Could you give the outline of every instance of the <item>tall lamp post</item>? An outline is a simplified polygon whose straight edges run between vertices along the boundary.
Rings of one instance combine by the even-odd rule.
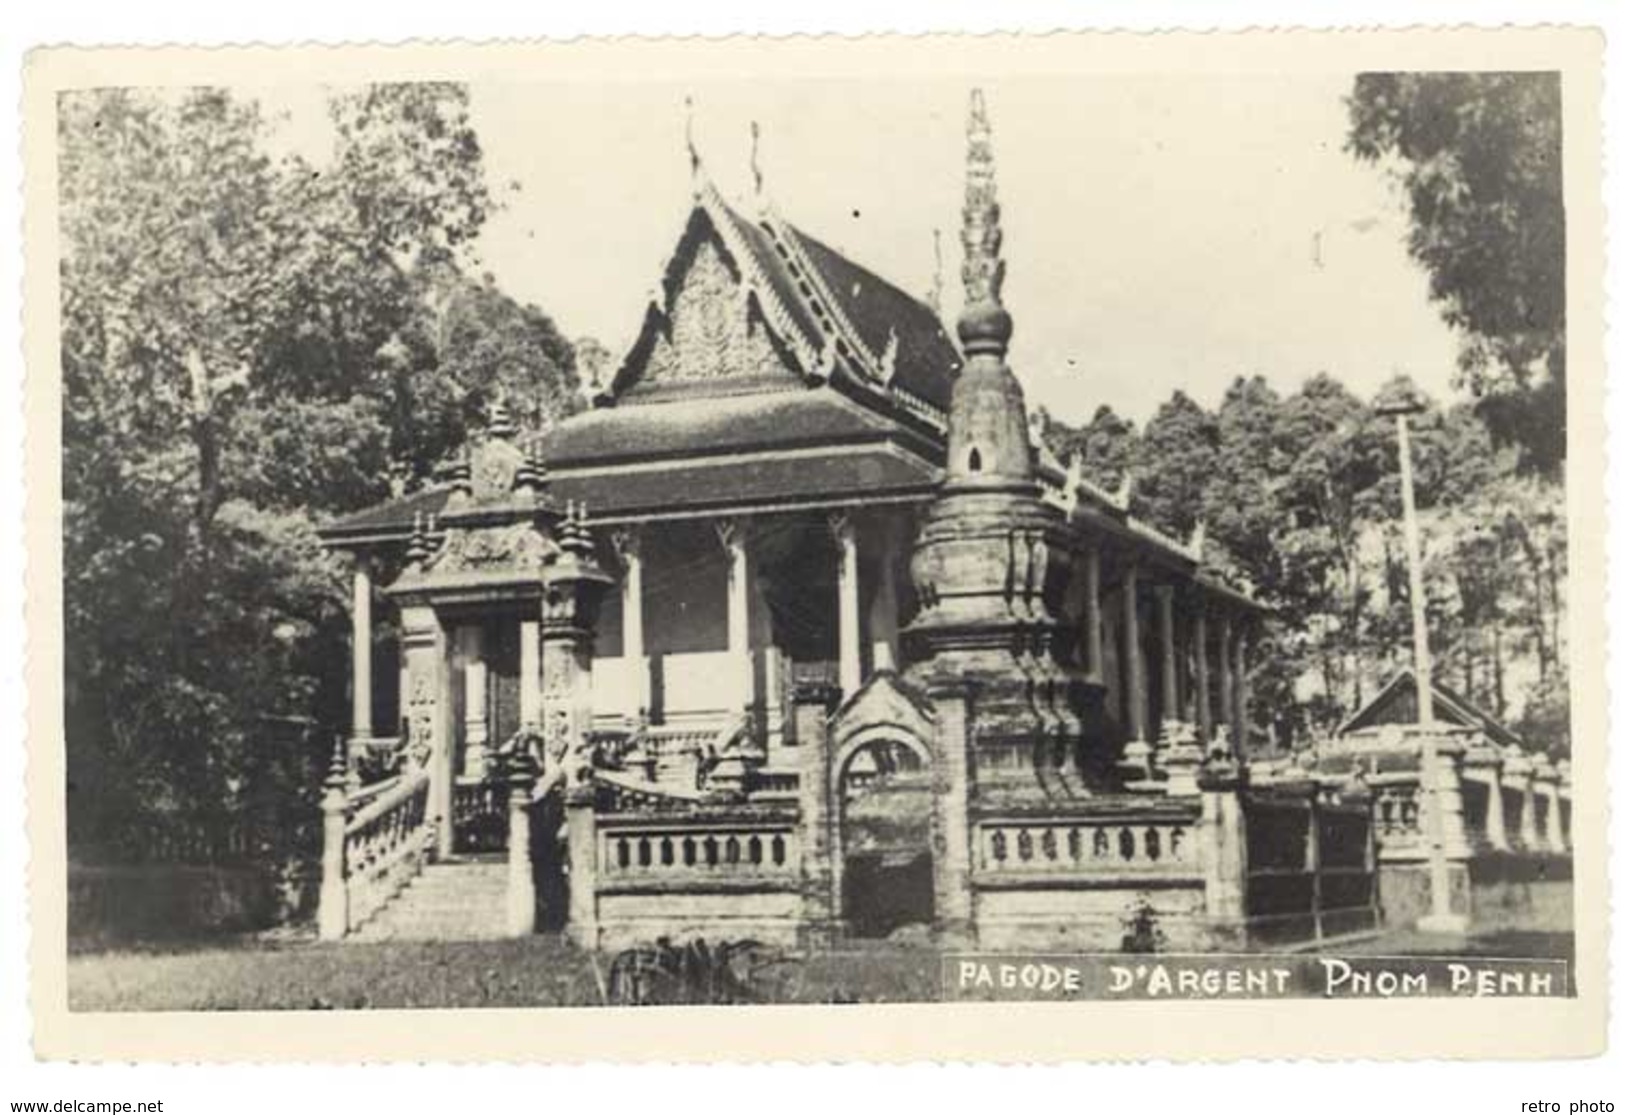
[[[1422,739],[1421,786],[1424,791],[1430,898],[1429,912],[1418,920],[1418,929],[1427,932],[1461,933],[1467,928],[1466,917],[1451,910],[1451,881],[1445,846],[1444,796],[1440,782],[1440,763],[1433,708],[1432,671],[1426,613],[1426,602],[1408,430],[1408,417],[1424,409],[1420,401],[1409,392],[1395,392],[1390,398],[1377,402],[1376,413],[1396,419],[1413,643],[1413,668],[1417,697],[1417,722]]]

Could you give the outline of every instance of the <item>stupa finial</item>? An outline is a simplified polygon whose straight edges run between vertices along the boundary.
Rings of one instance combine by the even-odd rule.
[[[1012,327],[1010,316],[1003,308],[1001,295],[1006,267],[1001,255],[1002,237],[990,127],[982,90],[972,89],[967,130],[966,184],[961,237],[964,253],[962,275],[966,302],[958,323],[958,333],[967,353],[986,352],[1002,356],[1007,347]]]

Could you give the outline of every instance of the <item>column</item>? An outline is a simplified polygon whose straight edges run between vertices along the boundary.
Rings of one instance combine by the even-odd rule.
[[[535,932],[537,898],[534,870],[531,854],[531,794],[535,773],[528,755],[516,756],[509,774],[508,817],[508,872],[505,915],[507,934],[512,937],[529,936]]]
[[[641,535],[636,529],[626,528],[615,532],[612,539],[622,567],[621,590],[623,655],[635,680],[635,704],[640,716],[647,715],[651,705],[649,666],[645,648],[643,618],[643,568],[641,554]]]
[[[367,739],[373,737],[372,708],[372,645],[371,582],[369,573],[359,556],[353,576],[352,623],[352,738]]]
[[[347,780],[348,762],[342,748],[335,755],[325,780],[321,805],[323,821],[322,869],[318,905],[318,933],[321,940],[341,940],[349,931],[346,830],[348,820],[347,805]]]
[[[870,609],[871,661],[873,671],[895,670],[897,666],[897,611],[896,568],[894,546],[897,532],[888,527],[875,533],[873,541],[876,551],[878,579]]]
[[[1502,765],[1498,761],[1488,767],[1485,783],[1486,791],[1485,818],[1485,838],[1494,850],[1505,851],[1510,847],[1505,824],[1504,805],[1502,789]]]
[[[830,516],[830,525],[836,541],[838,554],[838,644],[839,666],[838,679],[844,698],[848,698],[860,688],[862,680],[857,541],[855,523],[850,513],[841,513]]]
[[[486,663],[484,657],[484,630],[479,625],[467,625],[458,629],[459,648],[463,659],[464,711],[463,737],[464,741],[463,775],[472,779],[483,778],[486,770],[489,731],[487,701],[488,691]]]
[[[1551,782],[1544,782],[1543,786],[1547,800],[1543,836],[1543,846],[1548,852],[1561,854],[1567,850],[1562,831],[1560,812],[1560,796],[1557,785]]]
[[[1233,746],[1238,756],[1244,756],[1246,749],[1246,733],[1249,720],[1249,701],[1250,697],[1247,677],[1248,637],[1244,628],[1236,633],[1234,719],[1232,728]]]
[[[539,730],[542,723],[542,675],[540,633],[540,622],[536,617],[521,619],[519,645],[519,714],[522,727]]]
[[[409,768],[425,770],[430,778],[427,818],[436,821],[437,853],[443,858],[453,853],[452,810],[454,763],[453,733],[450,721],[451,677],[446,634],[433,608],[421,605],[408,605],[401,608],[402,646],[406,663],[408,684],[403,699],[406,736],[402,743]]]
[[[1102,638],[1102,623],[1100,601],[1100,553],[1098,547],[1092,545],[1084,553],[1084,638],[1088,679],[1097,684],[1102,683],[1104,678],[1104,656]]]
[[[970,727],[973,715],[968,694],[961,688],[944,687],[929,694],[937,711],[941,763],[932,773],[935,800],[935,845],[941,853],[933,858],[935,915],[941,940],[950,947],[974,947],[977,931],[972,880],[972,849],[973,829],[970,816]]]
[[[823,687],[797,686],[791,696],[797,746],[793,753],[799,766],[799,790],[801,814],[803,944],[827,947],[839,933],[840,901],[837,878],[839,851],[837,826],[839,805],[832,783],[827,725],[831,694]]]
[[[745,522],[737,519],[723,519],[715,525],[726,554],[728,575],[728,609],[727,616],[728,650],[735,676],[737,707],[750,710],[755,705],[754,678],[749,635],[750,571]]]
[[[1148,713],[1143,652],[1140,635],[1138,604],[1138,588],[1139,580],[1137,566],[1130,564],[1125,570],[1122,584],[1124,615],[1125,670],[1129,705],[1129,724],[1132,741],[1146,742],[1148,737]]]
[[[1208,658],[1208,634],[1205,601],[1198,600],[1193,618],[1193,638],[1195,645],[1195,668],[1196,714],[1200,737],[1205,746],[1212,738],[1212,713],[1210,695],[1210,678]]]
[[[1174,590],[1172,585],[1160,584],[1154,587],[1158,618],[1158,634],[1162,663],[1161,693],[1162,711],[1159,735],[1166,736],[1167,726],[1182,718],[1179,699],[1178,658],[1175,642]]]
[[[1229,736],[1232,749],[1237,746],[1234,728],[1235,723],[1234,704],[1234,673],[1232,659],[1232,630],[1230,616],[1226,613],[1221,613],[1219,620],[1218,644],[1219,650],[1219,672],[1220,722]]]

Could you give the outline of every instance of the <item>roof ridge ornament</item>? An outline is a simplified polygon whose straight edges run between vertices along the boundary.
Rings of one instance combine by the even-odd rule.
[[[767,210],[764,177],[760,162],[760,129],[759,122],[753,119],[750,123],[750,135],[751,141],[749,166],[752,175],[755,201],[758,212]]]
[[[692,95],[684,95],[685,122],[684,127],[685,143],[691,166],[691,176],[694,194],[698,197],[705,177],[699,152],[694,138],[694,104]]]

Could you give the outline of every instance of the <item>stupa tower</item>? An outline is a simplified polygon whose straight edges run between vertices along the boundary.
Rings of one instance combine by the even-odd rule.
[[[911,569],[921,610],[904,634],[911,660],[908,676],[927,687],[956,681],[971,685],[976,725],[973,762],[979,788],[1076,792],[1081,788],[1082,728],[1079,718],[1081,676],[1055,655],[1061,631],[1059,603],[1071,573],[1073,540],[1062,511],[1043,500],[1035,475],[1024,394],[1006,359],[1014,322],[1001,301],[1005,268],[990,127],[982,93],[971,93],[962,233],[965,303],[956,327],[965,360],[950,399],[947,476],[917,535]]]

